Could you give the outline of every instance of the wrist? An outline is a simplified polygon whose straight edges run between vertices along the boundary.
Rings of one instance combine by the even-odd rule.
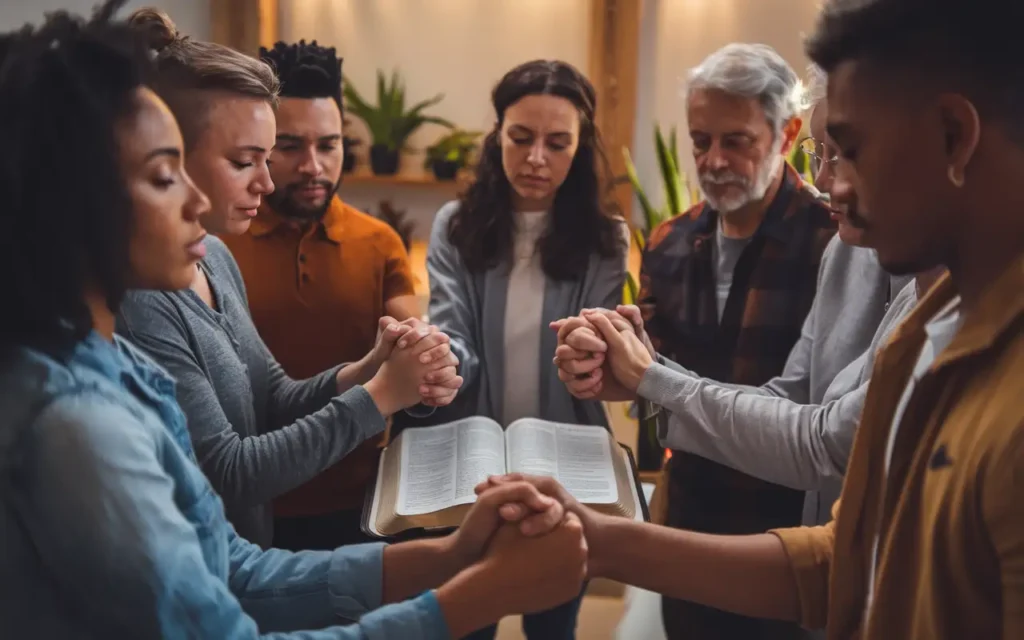
[[[374,402],[378,410],[381,415],[387,417],[392,415],[403,408],[394,394],[389,387],[378,375],[374,375],[363,386]]]
[[[452,638],[462,638],[473,632],[496,623],[509,612],[503,610],[501,592],[496,588],[494,572],[486,561],[468,567],[434,592]]]
[[[586,521],[584,532],[587,541],[588,551],[587,565],[589,578],[610,578],[616,574],[614,563],[616,532],[620,525],[627,521],[620,517],[613,517],[602,514],[592,513]]]

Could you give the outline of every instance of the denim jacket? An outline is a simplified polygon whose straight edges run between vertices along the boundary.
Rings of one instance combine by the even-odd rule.
[[[0,360],[0,577],[0,635],[14,638],[304,638],[438,639],[450,637],[435,596],[429,592],[405,602],[381,607],[383,544],[356,545],[329,552],[264,550],[238,537],[225,518],[223,505],[196,464],[182,412],[175,402],[173,380],[148,358],[119,338],[112,344],[93,333],[63,361],[23,348]]]

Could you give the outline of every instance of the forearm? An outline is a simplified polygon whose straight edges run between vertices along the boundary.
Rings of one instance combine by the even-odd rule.
[[[798,620],[799,602],[796,582],[782,543],[775,535],[721,536],[696,533],[622,519],[610,519],[598,536],[587,534],[592,550],[592,566],[597,575],[672,597],[753,617],[787,620]]]
[[[763,480],[802,490],[820,490],[824,483],[842,478],[866,389],[858,389],[827,405],[798,404],[786,399],[729,389],[706,380],[688,377],[659,366],[649,368],[640,386],[640,393],[671,412],[659,426],[659,438],[666,447],[697,454]]]
[[[335,377],[337,394],[341,395],[353,387],[366,384],[376,373],[379,368],[372,360],[368,354],[357,362],[344,364],[338,369]]]
[[[383,554],[383,574],[382,603],[398,602],[427,590],[437,588],[457,574],[468,562],[458,557],[452,546],[450,537],[444,537],[406,542],[385,547]]]

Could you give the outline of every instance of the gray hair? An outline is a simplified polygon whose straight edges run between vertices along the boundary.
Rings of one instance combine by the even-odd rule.
[[[816,106],[820,102],[825,99],[827,91],[827,75],[818,65],[811,63],[807,68],[807,73],[808,79],[804,98],[806,108],[810,109]]]
[[[768,121],[776,135],[780,133],[787,122],[805,110],[805,99],[803,85],[796,73],[782,57],[770,46],[762,44],[732,43],[711,54],[689,72],[686,94],[687,99],[694,90],[713,89],[732,95],[759,100]]]

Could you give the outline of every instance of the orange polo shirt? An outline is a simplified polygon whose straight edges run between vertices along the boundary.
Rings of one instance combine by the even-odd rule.
[[[245,235],[224,239],[238,263],[246,285],[249,306],[256,327],[271,352],[290,376],[301,380],[342,363],[358,361],[374,346],[379,318],[385,314],[385,300],[414,293],[414,279],[406,250],[398,235],[388,224],[361,212],[335,197],[321,222],[304,229],[264,207]],[[362,506],[365,489],[375,470],[376,451],[383,437],[365,443],[316,478],[275,500],[275,515],[283,516],[315,515]]]
[[[956,291],[948,276],[937,284],[895,332],[877,357],[847,470],[841,500],[833,510],[835,519],[826,526],[775,530],[786,549],[799,592],[801,622],[809,628],[826,627],[828,640],[967,640],[1024,638],[1024,445],[1024,403],[1021,398],[1024,360],[1024,254],[988,285],[948,348],[942,351],[915,387],[892,444],[888,475],[884,468],[893,417],[926,338],[925,324],[952,301]],[[865,617],[876,536],[878,542],[873,601]]]

